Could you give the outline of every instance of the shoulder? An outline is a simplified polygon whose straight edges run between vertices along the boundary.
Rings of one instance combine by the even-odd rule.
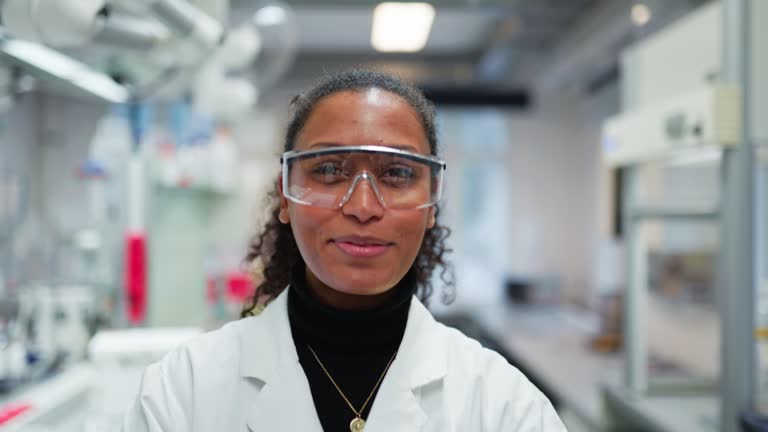
[[[181,395],[188,395],[212,390],[217,387],[236,386],[240,376],[237,372],[242,369],[244,351],[259,346],[258,329],[265,325],[260,317],[251,317],[228,323],[218,329],[201,334],[180,345],[166,354],[158,361],[148,366],[144,372],[143,385],[158,383]]]
[[[168,353],[159,361],[150,365],[145,369],[137,396],[126,414],[123,431],[174,431],[213,430],[209,424],[216,419],[211,413],[235,407],[242,398],[240,381],[241,360],[245,334],[252,328],[263,326],[259,318],[248,318],[230,323],[217,330],[197,336]]]
[[[500,381],[506,384],[513,383],[525,390],[535,389],[527,378],[515,367],[510,364],[505,358],[495,351],[483,347],[478,341],[467,336],[458,330],[435,321],[433,325],[434,331],[441,334],[441,338],[444,342],[451,372],[460,373],[469,379],[488,381],[492,385]]]
[[[201,381],[210,382],[229,382],[233,379],[252,374],[256,370],[263,370],[272,368],[280,350],[286,348],[285,340],[289,340],[290,336],[285,295],[280,295],[259,315],[230,322],[219,329],[199,336],[186,343],[167,355],[161,362],[189,368],[193,372],[198,371],[206,376]]]
[[[184,343],[166,355],[159,363],[170,364],[174,363],[178,366],[186,365],[194,369],[205,369],[207,374],[214,370],[225,370],[231,373],[232,369],[238,367],[242,351],[249,344],[258,345],[258,340],[259,330],[264,327],[264,320],[260,317],[250,317],[230,322],[218,329],[204,333]]]
[[[483,412],[482,417],[483,430],[512,430],[561,431],[565,430],[550,401],[521,371],[512,365],[500,354],[484,347],[477,341],[452,328],[435,321],[431,326],[436,336],[443,340],[447,362],[445,389],[454,406],[462,406],[468,416],[478,409]]]
[[[414,321],[418,341],[408,345],[420,352],[421,356],[441,364],[445,362],[447,367],[446,371],[464,379],[483,379],[489,376],[496,378],[502,378],[506,381],[520,382],[524,384],[528,381],[522,373],[498,353],[482,346],[478,341],[467,336],[455,328],[447,326],[435,319],[430,311],[415,298],[408,319]]]

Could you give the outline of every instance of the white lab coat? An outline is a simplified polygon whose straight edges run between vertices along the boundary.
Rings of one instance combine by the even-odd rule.
[[[170,353],[159,362],[146,368],[138,396],[126,416],[123,428],[126,432],[153,431],[183,431],[322,432],[305,374],[298,360],[288,321],[287,296],[283,291],[261,315],[233,322],[216,331],[201,336]],[[408,321],[398,354],[382,383],[367,420],[365,432],[417,431],[432,432],[560,432],[566,430],[549,401],[525,376],[498,354],[484,348],[458,331],[438,323],[415,297],[410,306]]]

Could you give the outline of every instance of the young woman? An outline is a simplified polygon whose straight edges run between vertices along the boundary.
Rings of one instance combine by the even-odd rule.
[[[436,322],[422,303],[431,293],[430,279],[436,266],[446,275],[444,258],[447,229],[437,224],[437,207],[446,166],[438,157],[433,108],[416,88],[384,73],[351,71],[326,78],[310,91],[294,99],[293,118],[288,126],[273,218],[249,248],[248,261],[260,260],[264,267],[264,282],[258,285],[253,307],[239,320],[186,344],[146,370],[139,394],[125,421],[124,431],[261,431],[324,432],[358,431],[555,432],[566,431],[547,398],[502,357],[461,334]]]

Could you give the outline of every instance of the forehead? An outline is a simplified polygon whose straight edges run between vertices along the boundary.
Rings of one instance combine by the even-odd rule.
[[[403,97],[378,88],[371,88],[357,91],[341,91],[325,97],[316,104],[297,138],[296,149],[300,150],[331,145],[381,145],[407,149],[419,153],[430,154],[430,146],[419,115]]]

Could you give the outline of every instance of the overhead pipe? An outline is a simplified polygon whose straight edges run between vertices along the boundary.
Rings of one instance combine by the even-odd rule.
[[[216,47],[220,44],[224,36],[224,31],[221,23],[186,0],[143,0],[151,14],[182,39],[191,39],[200,45],[203,49]]]
[[[111,103],[125,103],[129,98],[129,93],[127,88],[116,83],[111,78],[87,65],[37,43],[4,37],[0,34],[0,56],[15,65],[20,67],[41,78],[48,79],[64,84]]]
[[[94,37],[94,42],[105,45],[138,51],[145,51],[153,49],[159,46],[170,39],[171,34],[167,28],[161,24],[148,20],[125,15],[106,13],[104,18],[103,18],[98,32]]]
[[[111,4],[104,0],[6,0],[2,5],[3,22],[10,34],[27,41],[56,47],[81,46],[90,43],[98,43],[127,49],[148,51],[161,46],[174,36],[190,49],[181,49],[190,55],[179,62],[180,66],[171,68],[160,75],[165,79],[178,75],[178,70],[184,68],[195,68],[205,61],[209,53],[221,44],[224,34],[223,26],[215,19],[185,0],[132,0],[132,8],[152,16],[155,20],[144,19],[113,12],[120,9],[118,2]]]

